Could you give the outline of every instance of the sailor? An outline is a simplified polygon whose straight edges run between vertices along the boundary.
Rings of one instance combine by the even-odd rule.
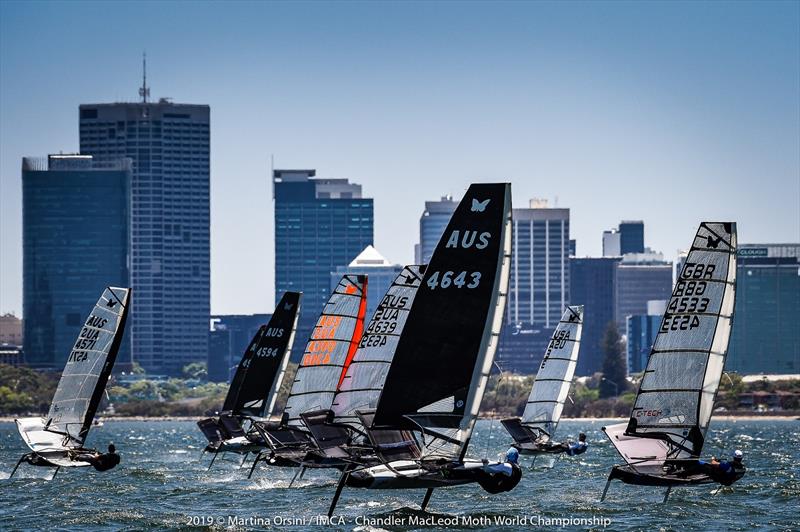
[[[106,471],[112,469],[120,463],[120,456],[116,452],[115,446],[112,442],[108,447],[108,453],[103,454],[98,452],[79,453],[73,454],[73,459],[76,460],[86,462],[93,466],[98,471]]]
[[[587,451],[588,446],[585,433],[580,433],[578,442],[564,443],[565,451],[569,456],[573,456],[582,454]]]
[[[743,451],[736,449],[733,454],[732,460],[724,460],[718,461],[714,456],[709,463],[698,459],[698,463],[714,480],[723,480],[732,479],[735,477],[737,470],[741,470],[744,468],[743,463]]]
[[[505,461],[500,463],[489,465],[485,465],[482,469],[478,471],[479,475],[477,479],[478,483],[488,492],[494,494],[502,492],[509,491],[518,484],[522,476],[520,468],[518,464],[519,458],[519,452],[516,448],[512,447],[506,452]]]

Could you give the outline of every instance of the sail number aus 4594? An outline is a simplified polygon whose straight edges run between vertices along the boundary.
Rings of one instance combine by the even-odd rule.
[[[481,272],[468,272],[464,271],[460,272],[446,271],[442,273],[436,271],[431,274],[426,283],[431,290],[438,288],[446,289],[452,286],[459,288],[465,287],[469,289],[476,288],[480,284]]]

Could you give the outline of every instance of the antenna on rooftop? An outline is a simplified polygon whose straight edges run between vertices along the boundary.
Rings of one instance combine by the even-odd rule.
[[[143,80],[142,87],[139,88],[139,94],[142,99],[142,103],[147,103],[147,99],[150,94],[150,90],[147,86],[146,81],[146,52],[143,52]]]

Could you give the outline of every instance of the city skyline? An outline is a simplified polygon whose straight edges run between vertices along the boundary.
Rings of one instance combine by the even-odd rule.
[[[318,168],[326,177],[350,179],[375,200],[375,245],[392,262],[411,264],[423,204],[447,194],[460,197],[470,181],[511,181],[516,208],[525,206],[531,197],[544,197],[571,211],[570,237],[577,239],[578,256],[601,256],[602,231],[625,219],[643,219],[648,244],[671,261],[702,219],[731,219],[739,222],[740,242],[796,242],[800,240],[800,114],[798,5],[793,3],[663,5],[519,4],[448,6],[338,4],[233,6],[225,11],[216,3],[195,6],[196,26],[176,29],[170,22],[182,12],[178,4],[164,4],[162,14],[143,27],[103,25],[103,19],[138,19],[141,10],[132,4],[108,4],[101,15],[86,4],[4,2],[0,10],[0,312],[21,315],[22,277],[20,163],[23,157],[78,151],[76,119],[81,102],[137,101],[142,50],[147,50],[152,100],[168,95],[181,102],[210,105],[215,127],[211,140],[212,234],[212,314],[269,313],[274,303],[273,208],[270,187],[270,157],[278,168]],[[222,28],[206,43],[203,34],[221,16],[242,26],[242,31]],[[91,35],[74,35],[75,25],[95,27]],[[297,40],[287,38],[300,28],[306,29]],[[254,29],[269,20],[269,32]]]

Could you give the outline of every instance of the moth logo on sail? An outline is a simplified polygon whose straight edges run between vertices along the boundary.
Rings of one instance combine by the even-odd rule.
[[[462,231],[457,229],[452,231],[445,246],[447,248],[459,248],[468,249],[474,246],[476,249],[481,250],[487,247],[492,236],[490,232],[481,232],[479,235],[477,231],[466,230]]]

